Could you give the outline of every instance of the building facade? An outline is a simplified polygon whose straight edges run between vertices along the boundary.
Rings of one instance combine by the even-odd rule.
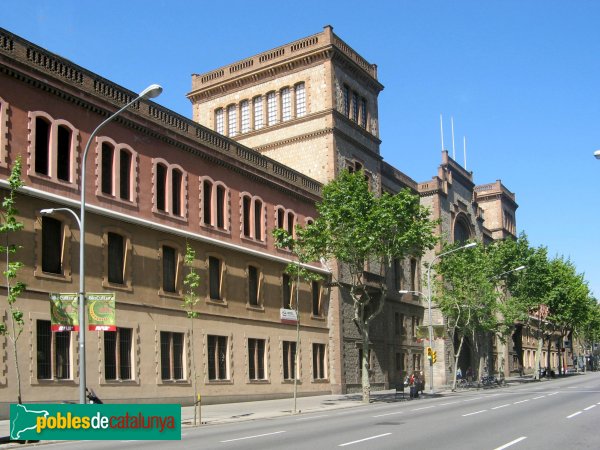
[[[364,170],[373,191],[394,193],[404,188],[411,189],[431,211],[433,219],[440,219],[438,233],[446,243],[472,239],[487,242],[514,234],[515,201],[507,201],[511,194],[506,190],[508,197],[492,201],[485,184],[479,192],[480,204],[473,176],[443,152],[438,174],[429,181],[420,184],[384,161],[380,154],[378,97],[383,88],[377,77],[377,66],[369,62],[333,32],[332,26],[325,26],[322,32],[192,77],[192,91],[187,95],[192,103],[194,120],[324,183],[333,179],[341,169]],[[419,325],[423,325],[426,311],[423,294],[398,294],[398,290],[422,291],[423,265],[434,257],[438,248],[420,257],[394,262],[394,269],[388,281],[387,309],[372,327],[370,364],[372,386],[376,389],[398,383],[407,372],[429,370],[423,353],[424,341],[416,336]],[[333,392],[351,392],[360,390],[360,338],[353,323],[352,303],[335,287],[332,291],[329,311],[331,379]],[[435,384],[445,384],[448,376],[447,358],[434,366]],[[435,342],[440,354],[447,354],[447,344]],[[434,323],[442,323],[442,316],[434,310]],[[512,213],[511,228],[501,220]],[[333,267],[335,274],[339,274],[339,267]]]
[[[86,332],[87,385],[107,402],[194,402],[194,381],[205,402],[292,396],[294,374],[298,375],[300,395],[331,392],[329,369],[328,290],[319,283],[295,283],[283,271],[293,259],[291,252],[275,248],[271,232],[275,227],[293,228],[314,218],[321,183],[150,101],[142,100],[104,128],[91,142],[86,171],[86,292],[116,293],[116,332]],[[25,264],[18,276],[28,287],[17,303],[25,318],[25,326],[17,344],[23,401],[54,402],[77,399],[79,387],[77,332],[51,332],[50,294],[78,292],[78,249],[82,240],[75,217],[66,210],[43,216],[41,209],[70,207],[78,215],[83,149],[94,129],[108,116],[137,96],[132,92],[0,28],[0,186],[3,197],[7,192],[7,178],[18,157],[22,162],[24,187],[18,192],[17,207],[25,229],[9,237],[22,247],[14,257]],[[0,376],[0,414],[8,414],[8,404],[17,400],[15,363],[9,337],[0,337],[4,363]],[[197,253],[192,267],[200,274],[198,320],[190,321],[183,306],[184,278],[190,269],[183,263],[187,245]],[[282,323],[280,309],[294,309],[298,300],[301,320],[301,342],[296,341],[296,326]],[[6,283],[2,282],[4,320],[8,321]],[[298,367],[293,362],[296,345],[301,358]]]

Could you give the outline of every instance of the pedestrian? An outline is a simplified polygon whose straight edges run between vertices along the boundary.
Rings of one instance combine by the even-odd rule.
[[[471,367],[469,366],[466,372],[467,381],[470,382],[474,381],[473,380],[473,371]]]
[[[421,371],[420,374],[420,388],[421,394],[423,394],[425,387],[425,379],[423,371]]]
[[[462,371],[460,367],[459,366],[456,372],[456,378],[457,380],[461,380],[462,378]]]

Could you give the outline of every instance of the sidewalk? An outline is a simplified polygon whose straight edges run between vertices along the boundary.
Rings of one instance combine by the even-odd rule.
[[[244,421],[285,416],[293,413],[294,404],[292,396],[290,398],[249,402],[231,403],[206,405],[201,407],[201,418],[202,424],[213,424]],[[297,409],[299,414],[336,409],[357,407],[364,406],[360,394],[348,394],[344,395],[326,395],[297,398]],[[396,395],[395,390],[371,392],[371,402],[387,402],[402,401],[402,394]],[[182,428],[193,425],[194,408],[190,406],[181,407]],[[6,444],[9,434],[10,420],[0,420],[0,445],[4,448],[10,444]],[[507,386],[527,383],[533,381],[531,375],[522,377],[512,377],[505,380]],[[455,395],[448,386],[443,386],[440,390],[436,390],[434,397],[450,395]],[[423,399],[432,398],[427,389],[421,398],[409,401],[419,401]],[[404,399],[408,401],[408,391],[406,391]],[[467,392],[465,389],[460,392]]]

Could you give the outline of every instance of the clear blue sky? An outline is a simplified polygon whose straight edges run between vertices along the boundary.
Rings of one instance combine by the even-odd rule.
[[[435,176],[441,159],[439,116],[443,113],[446,147],[451,151],[450,116],[454,117],[457,160],[463,164],[462,139],[467,138],[467,169],[473,170],[477,185],[500,179],[518,197],[517,228],[527,233],[533,245],[546,245],[551,255],[568,256],[584,274],[596,296],[600,298],[600,162],[592,154],[600,145],[600,1],[515,0],[459,1],[440,0],[356,1],[250,1],[119,0],[91,1],[21,0],[1,9],[0,26],[136,92],[155,82],[165,87],[157,102],[191,118],[191,105],[185,96],[191,87],[191,76],[321,31],[326,24],[370,62],[378,65],[379,79],[385,87],[378,99],[383,158],[419,182]]]

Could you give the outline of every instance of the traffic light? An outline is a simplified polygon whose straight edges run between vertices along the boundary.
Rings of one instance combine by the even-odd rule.
[[[437,356],[437,352],[436,351],[432,351],[432,356],[431,358],[432,364],[436,363]]]
[[[427,357],[431,362],[433,359],[434,352],[430,346],[426,347]]]

